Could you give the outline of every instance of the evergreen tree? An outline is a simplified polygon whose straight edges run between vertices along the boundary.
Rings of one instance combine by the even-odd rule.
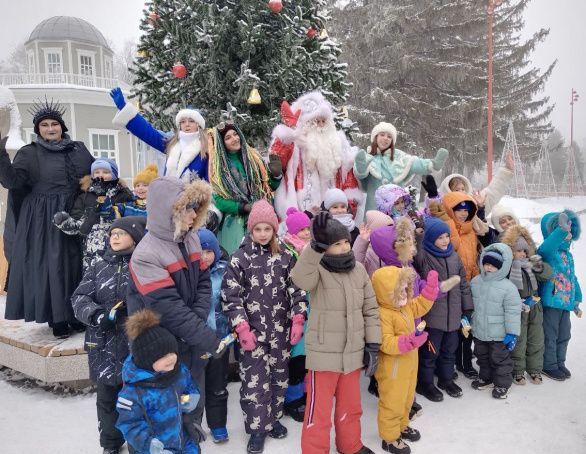
[[[365,133],[379,121],[386,120],[396,125],[400,134],[398,147],[414,153],[431,155],[441,146],[448,148],[451,156],[445,169],[462,168],[463,161],[470,170],[479,168],[486,161],[487,73],[487,39],[486,0],[395,0],[391,2],[383,0],[351,0],[344,8],[333,11],[333,33],[341,39],[344,51],[343,57],[349,64],[349,81],[354,84],[349,101],[350,111]],[[522,13],[529,0],[511,0],[496,9],[494,21],[494,70],[493,99],[495,150],[502,149],[509,121],[514,120],[521,155],[526,156],[528,150],[537,155],[542,135],[552,129],[548,119],[552,108],[547,98],[534,99],[553,70],[553,65],[544,72],[531,68],[529,57],[536,45],[547,36],[547,30],[541,30],[526,42],[521,42],[519,34],[523,24]],[[359,19],[364,25],[359,28],[353,27]]]
[[[190,105],[202,110],[209,125],[217,124],[227,109],[235,109],[236,118],[247,137],[258,146],[270,140],[270,131],[279,121],[279,107],[283,100],[292,101],[305,92],[319,88],[333,105],[342,105],[347,97],[346,65],[338,62],[339,46],[322,32],[329,17],[321,12],[326,0],[283,0],[283,9],[277,13],[270,11],[267,0],[150,0],[140,27],[144,33],[139,44],[139,53],[134,70],[136,77],[134,95],[139,97],[147,116],[158,128],[171,128],[173,120],[171,113],[184,106]],[[179,61],[187,70],[186,78],[177,78],[171,68]],[[263,100],[257,105],[246,102],[255,87]]]

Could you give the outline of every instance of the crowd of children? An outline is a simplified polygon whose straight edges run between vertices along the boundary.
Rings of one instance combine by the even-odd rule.
[[[326,192],[319,212],[304,212],[292,206],[280,220],[269,200],[262,198],[246,207],[246,232],[238,248],[228,256],[212,231],[204,228],[213,193],[209,184],[200,180],[189,182],[172,175],[157,178],[156,167],[149,166],[134,179],[134,195],[118,180],[115,162],[97,159],[72,212],[55,214],[54,224],[66,234],[85,237],[84,278],[71,299],[76,317],[87,326],[86,343],[92,379],[96,382],[100,443],[106,453],[117,454],[125,441],[133,453],[198,453],[206,434],[202,426],[204,412],[213,443],[227,443],[229,344],[241,371],[240,401],[248,440],[247,453],[262,453],[268,438],[281,439],[289,434],[281,419],[286,415],[302,423],[301,452],[312,454],[330,453],[330,429],[334,422],[336,450],[345,454],[373,453],[361,440],[360,372],[371,378],[370,391],[378,397],[378,427],[384,452],[408,454],[421,435],[409,422],[422,411],[415,394],[434,402],[461,397],[465,391],[455,382],[459,372],[472,380],[471,389],[491,389],[493,398],[506,399],[512,385],[542,384],[542,374],[559,381],[572,376],[565,363],[570,333],[570,311],[580,315],[581,290],[575,275],[570,245],[580,237],[580,223],[576,214],[568,210],[544,216],[541,223],[544,241],[539,248],[513,212],[496,203],[502,194],[496,185],[475,193],[466,177],[454,173],[438,187],[431,175],[424,176],[425,204],[419,209],[411,191],[387,182],[371,189],[364,223],[357,219],[343,190],[332,188]],[[386,128],[376,146],[393,144],[392,129]]]

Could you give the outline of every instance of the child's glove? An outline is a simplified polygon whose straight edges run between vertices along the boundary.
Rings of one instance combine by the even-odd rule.
[[[63,211],[55,213],[53,219],[53,223],[56,227],[60,228],[61,227],[71,218],[70,214],[64,211]]]
[[[544,267],[543,260],[541,256],[536,254],[532,255],[529,259],[532,264],[532,271],[539,273],[543,271]]]
[[[433,166],[434,170],[439,171],[443,166],[449,154],[448,150],[444,148],[440,148],[437,152],[435,158],[432,159]]]
[[[412,350],[416,349],[424,345],[428,338],[428,332],[425,331],[418,335],[415,332],[411,334],[407,335],[403,335],[399,336],[398,341],[398,348],[401,354],[405,354]]]
[[[320,211],[313,219],[311,223],[311,231],[312,239],[310,245],[316,252],[320,253],[324,253],[329,247],[328,240],[327,225],[328,221],[331,217],[330,213],[326,211]]]
[[[149,452],[151,454],[172,454],[172,452],[164,449],[164,446],[162,442],[156,438],[154,438],[151,440]]]
[[[183,427],[191,440],[198,444],[206,440],[206,434],[201,425],[197,420],[197,415],[194,413],[182,413],[182,423]]]
[[[461,280],[460,276],[458,275],[454,275],[443,281],[439,284],[439,288],[442,293],[446,293],[448,292],[455,287],[460,284]]]
[[[573,311],[578,318],[582,318],[583,313],[579,306],[580,302],[577,302],[575,306],[573,310]]]
[[[297,314],[293,316],[291,331],[290,334],[290,345],[296,345],[300,341],[303,335],[304,325],[305,320],[304,316],[300,314]]]
[[[257,340],[255,334],[251,330],[248,322],[244,321],[236,326],[235,330],[238,335],[239,341],[243,350],[246,351],[251,351],[255,349]]]
[[[438,191],[436,182],[433,176],[431,175],[426,175],[425,178],[425,182],[422,180],[421,184],[426,191],[429,199],[437,198],[438,194]]]
[[[425,288],[421,291],[421,295],[428,300],[435,301],[439,293],[438,272],[432,269],[427,275],[426,280],[426,284]]]
[[[442,204],[443,203],[435,202],[430,202],[428,208],[431,215],[432,216],[442,220],[447,221],[449,218]]]
[[[106,331],[114,329],[116,325],[116,320],[111,320],[105,310],[99,310],[94,314],[93,318],[94,324],[98,326],[102,331]]]
[[[503,343],[507,349],[508,351],[512,351],[515,347],[517,342],[518,336],[511,334],[506,334],[505,339],[504,337]]]
[[[111,98],[113,99],[114,103],[119,110],[121,110],[125,107],[126,103],[124,96],[121,89],[119,87],[115,87],[117,88],[112,89],[110,93]]]
[[[195,410],[200,399],[200,395],[196,393],[190,394],[185,394],[181,396],[181,409],[183,413],[189,413]]]
[[[378,362],[378,353],[380,348],[380,344],[372,343],[366,343],[364,350],[363,362],[366,376],[369,377],[373,376],[376,370]]]
[[[283,173],[282,170],[282,163],[278,155],[274,154],[269,154],[269,161],[268,166],[270,174],[273,179],[277,179],[281,178]]]
[[[569,219],[568,215],[564,212],[563,212],[559,214],[558,219],[558,224],[562,230],[563,230],[569,233],[571,231],[571,227],[572,223]]]

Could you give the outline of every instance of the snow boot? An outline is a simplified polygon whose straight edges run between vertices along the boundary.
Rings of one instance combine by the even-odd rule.
[[[247,454],[258,454],[264,452],[264,447],[266,436],[266,432],[261,432],[259,433],[255,433],[251,434],[247,446]]]
[[[474,389],[479,390],[483,390],[488,389],[494,387],[494,384],[490,381],[486,381],[480,378],[477,378],[479,379],[473,381],[471,385]]]
[[[571,378],[571,372],[564,366],[566,365],[561,365],[559,366],[558,367],[559,371],[563,373],[567,379]]]
[[[415,442],[421,439],[421,436],[419,431],[409,426],[408,426],[402,431],[401,432],[401,438],[412,442]]]
[[[468,368],[459,368],[458,366],[457,370],[461,372],[466,378],[473,380],[477,378],[478,378],[478,372],[474,369],[475,368],[471,366]]]
[[[218,428],[210,429],[210,430],[212,437],[212,441],[217,444],[226,442],[230,439],[229,438],[228,432],[226,427],[222,427]]]
[[[552,369],[548,370],[544,369],[542,372],[545,376],[553,380],[559,381],[563,381],[566,379],[566,375],[561,371],[558,369]]]
[[[416,390],[417,393],[425,397],[429,400],[433,402],[439,402],[443,401],[443,393],[439,390],[432,383],[430,384],[417,385]]]
[[[515,383],[517,385],[522,385],[520,386],[526,385],[526,380],[524,374],[515,374],[513,378],[513,383]]]
[[[103,450],[103,454],[120,454],[120,448],[104,448]]]
[[[529,373],[529,381],[534,384],[539,385],[543,383],[543,381],[542,377],[540,373]]]
[[[492,391],[492,397],[496,399],[506,399],[508,395],[508,392],[509,388],[501,387],[495,387]]]
[[[423,409],[421,405],[415,401],[414,401],[411,407],[409,415],[409,419],[411,420],[415,419],[415,417],[421,416],[423,412]]]
[[[286,438],[288,431],[279,421],[275,421],[277,422],[273,423],[273,428],[268,434],[271,438],[278,439]]]
[[[410,454],[411,450],[409,446],[400,438],[390,442],[383,440],[382,443],[382,449],[387,452],[394,454]]]
[[[306,397],[304,396],[289,402],[285,402],[284,407],[284,413],[289,416],[296,421],[302,423],[304,420],[305,407],[306,401]]]
[[[71,333],[70,332],[70,328],[68,323],[66,322],[56,322],[58,323],[53,323],[52,327],[53,335],[58,339],[64,339],[69,337]]]
[[[372,450],[365,446],[362,446],[362,448],[354,454],[375,454]],[[338,452],[340,454],[341,454],[339,450]]]
[[[370,379],[370,382],[368,388],[368,392],[378,398],[379,398],[378,385],[378,384],[375,377],[373,375]]]
[[[449,382],[443,383],[438,381],[438,388],[442,390],[445,390],[448,395],[452,397],[457,398],[461,397],[463,394],[462,389],[452,381],[453,382]]]

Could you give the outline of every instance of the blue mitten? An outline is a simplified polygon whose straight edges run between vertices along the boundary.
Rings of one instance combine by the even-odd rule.
[[[505,339],[504,337],[503,343],[507,349],[508,351],[512,351],[515,347],[517,342],[518,336],[511,334],[506,334]]]
[[[113,99],[114,103],[119,110],[123,109],[125,107],[126,103],[124,96],[121,89],[119,87],[115,87],[117,88],[112,89],[110,93],[111,98]]]

